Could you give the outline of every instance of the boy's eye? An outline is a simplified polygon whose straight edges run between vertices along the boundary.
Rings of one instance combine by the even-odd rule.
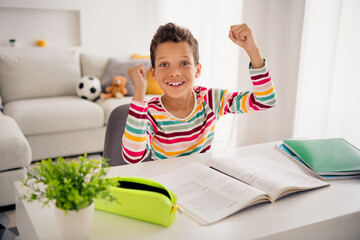
[[[191,64],[188,62],[182,62],[181,65],[183,66],[187,66]]]
[[[167,67],[169,65],[166,63],[162,63],[158,65],[161,67]]]

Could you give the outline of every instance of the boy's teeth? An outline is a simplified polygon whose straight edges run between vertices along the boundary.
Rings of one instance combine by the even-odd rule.
[[[183,82],[170,82],[172,83],[168,83],[168,85],[173,86],[177,86],[183,84]]]

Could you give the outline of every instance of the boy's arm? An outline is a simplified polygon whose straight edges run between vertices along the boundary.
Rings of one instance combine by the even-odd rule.
[[[127,119],[125,130],[124,134],[122,138],[122,153],[124,161],[132,164],[140,162],[148,156],[150,152],[150,140],[152,137],[148,127],[147,107],[147,103],[141,102],[134,101],[130,104],[129,113]]]
[[[251,61],[250,68],[250,74],[254,92],[228,92],[227,90],[219,89],[213,89],[208,92],[208,97],[212,99],[212,106],[210,106],[218,117],[229,113],[245,113],[265,110],[274,107],[276,103],[276,94],[267,65],[262,57],[251,30],[246,24],[232,25],[229,31],[229,38],[236,44],[246,51]]]
[[[271,77],[266,62],[263,68],[257,69],[249,68],[250,73],[251,81],[253,85],[253,91],[239,92],[230,92],[226,90],[222,89],[210,89],[207,93],[207,99],[211,99],[211,101],[207,100],[211,109],[213,109],[215,115],[220,116],[227,114],[247,113],[251,112],[262,111],[269,109],[275,106],[276,102],[276,94]]]
[[[238,25],[233,25],[230,27],[229,34],[229,38],[236,44],[242,48],[246,51],[249,57],[251,62],[252,68],[256,69],[261,68],[265,66],[265,64],[261,55],[260,50],[257,45],[254,37],[251,30],[246,23]]]
[[[225,108],[223,112],[226,113],[244,113],[265,110],[274,107],[276,103],[276,94],[268,67],[261,55],[260,50],[256,43],[255,39],[251,30],[246,23],[238,25],[231,25],[229,33],[229,38],[236,44],[246,51],[251,61],[250,68],[250,74],[254,92],[248,92],[238,93],[229,97],[229,104],[226,106],[221,106]]]

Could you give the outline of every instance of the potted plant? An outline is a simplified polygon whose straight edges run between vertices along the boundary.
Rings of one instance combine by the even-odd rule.
[[[15,47],[16,39],[9,39],[9,43],[10,47]]]
[[[36,163],[33,173],[28,173],[27,179],[21,182],[30,190],[21,197],[31,202],[36,200],[48,206],[52,201],[55,205],[55,215],[59,226],[60,232],[65,239],[80,239],[85,238],[89,235],[94,208],[94,198],[102,198],[111,201],[115,200],[110,193],[108,186],[113,186],[117,184],[110,178],[105,178],[107,171],[108,164],[106,159],[101,160],[92,160],[88,159],[86,154],[79,157],[79,161],[74,160],[68,161],[61,157],[54,161],[50,159],[41,161],[40,163]]]

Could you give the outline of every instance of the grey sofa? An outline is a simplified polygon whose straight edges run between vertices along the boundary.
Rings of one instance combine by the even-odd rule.
[[[82,76],[89,75],[95,76],[101,80],[106,73],[109,57],[81,54],[72,49],[42,49],[38,48],[26,49],[0,49],[0,94],[3,104],[3,111],[0,116],[0,206],[9,205],[15,202],[12,182],[19,179],[25,179],[26,169],[31,163],[42,159],[80,155],[84,153],[97,153],[103,151],[106,126],[107,121],[112,110],[121,105],[130,103],[132,96],[126,96],[121,99],[109,99],[105,101],[100,99],[94,102],[79,98],[76,94],[76,83]],[[154,96],[147,95],[148,100]]]

